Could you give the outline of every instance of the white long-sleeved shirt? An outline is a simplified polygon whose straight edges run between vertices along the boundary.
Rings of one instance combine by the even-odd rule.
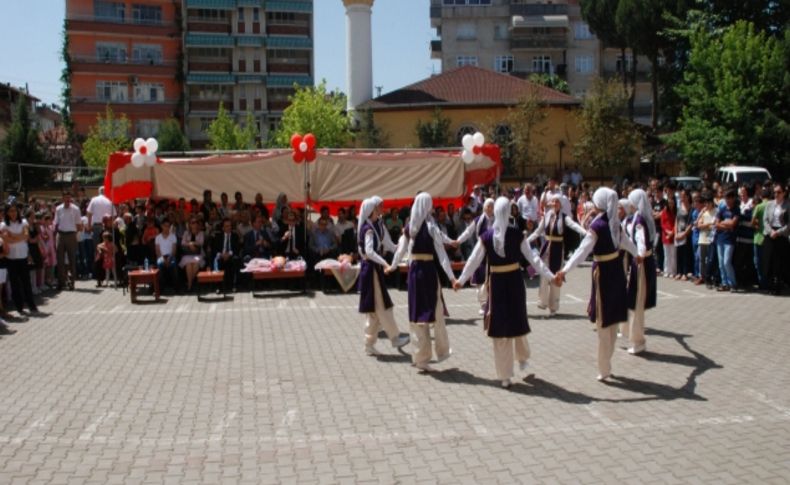
[[[375,237],[372,230],[368,230],[365,235],[364,242],[364,246],[365,252],[364,256],[369,260],[375,263],[383,266],[387,266],[386,260],[376,251],[375,242]]]
[[[460,277],[458,280],[461,284],[465,284],[471,277],[483,261],[487,254],[487,250],[482,240],[478,240],[476,245],[466,264]],[[549,279],[553,279],[554,275],[546,266],[540,258],[532,251],[525,237],[520,246],[521,252],[527,260],[538,272],[542,276]]]
[[[444,247],[447,238],[435,224],[427,222],[428,230],[434,244],[434,249],[440,264],[450,280],[455,279],[450,262]],[[399,239],[399,243],[393,257],[392,266],[396,266],[400,263],[407,251],[410,258],[413,244],[410,239],[404,235]]]
[[[647,253],[648,249],[646,243],[645,235],[648,229],[641,224],[636,225],[636,218],[634,218],[628,226],[628,230],[626,232],[626,236],[635,234],[636,246],[639,256],[644,257]]]
[[[521,217],[526,220],[536,221],[538,219],[539,211],[539,202],[537,197],[533,195],[529,200],[525,195],[521,195],[517,201],[517,203]]]
[[[597,235],[594,231],[590,230],[582,241],[580,245],[566,263],[562,270],[563,273],[566,273],[578,265],[581,261],[585,260],[592,251],[597,241]],[[638,250],[636,246],[627,236],[624,231],[620,231],[620,239],[618,249],[622,249],[627,251],[636,258],[638,255]]]
[[[560,234],[562,235],[566,226],[578,233],[582,236],[586,236],[587,232],[584,228],[577,223],[569,216],[563,214],[564,216],[562,220],[563,224],[559,225],[558,229]],[[528,238],[528,242],[531,243],[537,238],[545,235],[547,230],[547,218],[543,217],[538,226]]]

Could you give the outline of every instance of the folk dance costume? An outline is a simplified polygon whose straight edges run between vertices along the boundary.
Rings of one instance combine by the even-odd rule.
[[[485,327],[488,336],[493,339],[495,365],[498,378],[502,381],[502,386],[506,388],[512,384],[514,360],[519,362],[521,370],[526,369],[530,352],[526,336],[530,331],[526,308],[526,291],[520,267],[520,261],[522,253],[544,278],[550,279],[554,277],[539,258],[534,254],[522,232],[510,223],[510,201],[503,196],[496,200],[494,227],[483,234],[476,245],[455,287],[459,289],[487,258],[488,264],[488,297]]]
[[[617,214],[618,198],[616,192],[607,188],[600,188],[594,193],[593,203],[601,213],[595,217],[585,238],[559,274],[558,279],[579,264],[592,252],[594,256],[592,268],[592,286],[588,312],[590,320],[596,324],[598,337],[598,379],[603,380],[611,376],[611,361],[617,336],[617,323],[626,322],[628,318],[627,293],[626,279],[619,250],[621,248],[636,256],[637,251],[632,241],[625,236],[621,229]]]
[[[634,206],[628,198],[621,198],[618,202],[618,217],[621,222],[621,231],[623,231],[627,238],[633,240],[631,232],[634,214]],[[627,285],[630,272],[631,259],[630,255],[625,250],[620,249],[620,253],[622,257],[623,269],[626,276]],[[617,338],[625,336],[627,338],[629,331],[629,321],[619,324]]]
[[[636,212],[628,225],[627,235],[636,246],[638,255],[642,258],[641,264],[632,259],[629,270],[628,287],[628,307],[632,311],[630,320],[626,326],[624,334],[629,340],[628,352],[634,355],[642,352],[646,349],[645,332],[645,310],[656,307],[657,300],[657,291],[656,262],[651,250],[656,237],[656,230],[651,207],[646,191],[638,188],[629,194],[629,199],[632,205],[636,208]]]
[[[410,221],[393,260],[392,266],[396,267],[403,256],[408,242],[409,254],[408,289],[408,308],[412,343],[416,346],[416,350],[412,355],[413,364],[422,371],[431,371],[429,364],[432,357],[431,341],[429,327],[433,324],[437,363],[446,360],[452,353],[445,324],[446,310],[442,296],[435,260],[437,259],[452,283],[456,281],[447,255],[444,248],[444,238],[440,230],[430,215],[433,207],[431,195],[423,192],[417,195],[411,210]]]
[[[359,312],[366,314],[365,339],[365,350],[368,355],[379,355],[375,346],[380,328],[383,328],[392,343],[393,347],[401,348],[410,342],[408,336],[400,337],[400,332],[393,316],[393,303],[387,291],[384,279],[384,268],[388,266],[385,259],[381,256],[384,238],[378,220],[377,203],[371,199],[366,199],[362,204],[359,216],[358,241],[358,248],[361,259],[358,286],[360,294]]]
[[[474,220],[474,224],[470,224],[467,228],[457,240],[458,244],[462,244],[474,236],[479,241],[483,234],[492,226],[494,219],[494,199],[488,197],[483,205],[483,213]],[[472,285],[477,287],[477,299],[481,306],[480,313],[482,316],[485,312],[485,308],[488,297],[486,284],[486,275],[488,262],[485,256],[477,270],[473,274],[470,281]]]
[[[544,242],[540,251],[542,262],[553,272],[559,271],[562,267],[564,256],[564,226],[578,232],[583,238],[588,233],[568,215],[570,204],[565,197],[558,194],[554,194],[549,197],[547,209],[535,231],[526,239],[530,245],[538,238],[544,235]],[[539,301],[538,308],[543,309],[549,308],[550,316],[555,315],[559,308],[560,294],[560,288],[551,284],[551,279],[541,275],[539,291]]]

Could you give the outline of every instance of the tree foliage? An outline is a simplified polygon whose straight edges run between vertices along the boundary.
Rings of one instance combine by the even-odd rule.
[[[44,160],[43,154],[40,144],[38,131],[31,117],[29,106],[29,99],[24,96],[20,95],[14,106],[13,118],[6,137],[3,141],[2,148],[3,156],[6,160],[3,169],[10,163],[17,164],[23,163],[28,164],[41,164]],[[50,177],[47,169],[35,167],[25,167],[21,168],[22,180],[18,180],[18,174],[21,172],[14,167],[6,173],[10,176],[8,180],[13,183],[26,184],[43,182]]]
[[[325,148],[338,148],[347,146],[351,138],[349,119],[345,112],[346,104],[346,98],[341,92],[327,92],[325,79],[317,86],[295,87],[295,94],[289,98],[291,104],[285,110],[279,127],[274,137],[274,145],[282,147],[289,147],[291,136],[295,133],[311,133],[315,135],[318,145]]]
[[[389,144],[389,136],[385,131],[375,124],[374,114],[371,109],[357,110],[360,117],[360,129],[356,136],[357,145],[362,148],[387,148]]]
[[[771,37],[765,32],[757,32],[753,24],[741,20],[734,25],[718,32],[701,27],[691,35],[691,49],[684,82],[675,89],[684,106],[677,131],[668,138],[683,154],[687,170],[693,172],[712,169],[719,165],[729,163],[756,164],[782,169],[790,163],[790,39],[790,32],[782,38]]]
[[[104,117],[98,114],[96,124],[90,127],[88,136],[82,146],[82,156],[88,166],[95,167],[105,167],[110,155],[117,151],[130,150],[131,142],[128,136],[131,124],[124,114],[116,118],[109,104],[106,108]]]
[[[71,115],[71,92],[72,74],[71,59],[69,51],[70,42],[66,25],[67,20],[64,20],[64,26],[62,36],[62,40],[61,59],[64,64],[60,78],[62,84],[61,97],[62,104],[61,113],[62,121],[67,133],[69,142],[73,141],[74,137],[74,124]]]
[[[248,150],[256,148],[257,144],[256,140],[258,135],[257,123],[252,113],[248,112],[246,115],[244,124],[241,126],[235,122],[225,109],[223,104],[220,102],[218,109],[217,117],[212,121],[208,128],[207,132],[209,140],[209,148],[213,150],[229,151],[236,150]]]
[[[634,124],[621,116],[628,100],[616,82],[596,80],[585,98],[580,118],[581,136],[574,147],[575,157],[581,163],[596,169],[603,175],[606,169],[622,167],[633,161],[639,152],[641,137]]]
[[[547,128],[545,123],[548,114],[541,102],[540,96],[537,90],[531,90],[528,94],[522,97],[516,106],[508,110],[507,123],[510,127],[512,170],[522,178],[528,177],[528,167],[544,164],[548,149],[540,142],[544,139]]]
[[[570,88],[567,81],[556,75],[544,73],[534,73],[529,76],[528,80],[533,83],[548,87],[549,88],[568,94],[570,93]]]
[[[166,120],[161,124],[156,138],[158,142],[159,152],[181,152],[189,150],[189,143],[181,128],[180,123],[175,119],[171,118]]]
[[[441,109],[437,107],[433,112],[430,119],[426,123],[419,119],[416,124],[415,129],[419,142],[421,148],[437,148],[446,147],[455,144],[452,140],[450,129],[451,122],[449,118],[443,116]]]

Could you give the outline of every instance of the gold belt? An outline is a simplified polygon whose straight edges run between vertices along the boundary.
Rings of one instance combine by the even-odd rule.
[[[495,273],[504,273],[509,272],[516,271],[520,269],[519,263],[511,263],[513,264],[501,265],[489,265],[490,272]]]
[[[598,256],[600,255],[594,255],[594,258],[593,258],[595,262],[606,262],[611,261],[615,259],[619,256],[619,252],[617,251],[612,253],[604,255]]]
[[[564,240],[562,236],[547,236],[544,238],[548,241],[555,242],[563,242]]]
[[[429,254],[413,253],[409,258],[413,261],[433,261],[434,259],[433,255]]]

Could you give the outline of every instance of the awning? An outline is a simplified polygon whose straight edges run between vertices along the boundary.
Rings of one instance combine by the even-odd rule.
[[[521,28],[568,28],[569,24],[568,15],[538,15],[534,16],[512,16],[512,26],[514,29]]]

